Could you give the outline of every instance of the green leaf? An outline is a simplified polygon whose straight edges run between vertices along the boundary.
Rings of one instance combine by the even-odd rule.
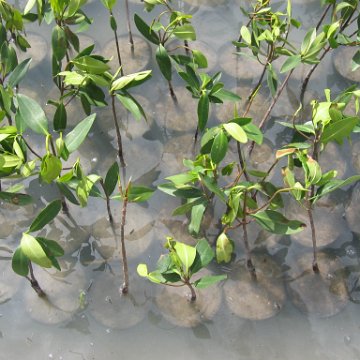
[[[215,137],[214,141],[211,148],[211,157],[212,161],[216,164],[220,163],[224,158],[227,152],[228,146],[228,141],[227,137],[224,132],[224,131],[221,130]]]
[[[250,123],[243,126],[242,127],[242,128],[245,132],[248,138],[249,139],[255,142],[256,144],[261,145],[263,141],[263,135],[261,131],[257,125]]]
[[[249,215],[254,218],[259,225],[266,230],[272,233],[288,235],[296,233],[302,231],[306,226],[305,224],[299,221],[295,220],[289,220],[280,213],[272,210],[264,210],[266,211],[261,211],[255,214]]]
[[[23,233],[21,240],[21,244],[20,245],[22,253],[31,261],[37,264],[42,267],[49,268],[52,266],[51,260],[48,258],[45,252],[42,247],[36,239],[32,236],[26,233]]]
[[[230,262],[232,254],[234,250],[234,246],[233,242],[229,239],[225,233],[221,233],[217,239],[216,244],[216,259],[218,263],[224,262],[226,263]]]
[[[65,130],[67,125],[67,114],[66,109],[63,103],[61,102],[57,107],[55,112],[53,122],[54,126],[54,130],[58,132],[61,131]]]
[[[350,136],[351,133],[359,121],[359,117],[348,117],[333,123],[331,123],[327,126],[325,128],[320,139],[323,144],[326,144],[331,141],[335,141],[340,144],[342,144],[344,139]]]
[[[48,133],[48,121],[42,108],[37,102],[30,98],[25,95],[19,94],[18,93],[17,98],[19,108],[18,109],[20,113],[21,117],[25,124],[35,132],[40,134],[47,135]]]
[[[188,228],[189,228],[189,233],[197,235],[199,233],[202,220],[205,211],[207,206],[207,202],[205,200],[204,203],[197,205],[192,207],[191,212],[191,221]]]
[[[231,136],[237,141],[241,143],[246,143],[248,139],[246,134],[244,130],[237,124],[233,122],[228,122],[230,123],[223,124],[223,126],[229,135]]]
[[[199,204],[203,203],[204,199],[202,198],[198,198],[191,201],[189,201],[183,205],[182,205],[178,207],[173,211],[172,216],[182,215],[185,214],[191,210],[193,206],[199,205]]]
[[[37,216],[33,221],[29,229],[29,232],[34,232],[40,230],[47,224],[50,222],[57,216],[61,209],[61,200],[54,200],[45,207]]]
[[[301,63],[301,55],[294,55],[287,58],[287,59],[282,66],[280,70],[280,73],[284,73],[289,71],[293,69]]]
[[[319,188],[314,198],[314,202],[325,195],[340,188],[351,184],[360,180],[360,175],[355,175],[343,180],[332,180],[328,181],[325,185]]]
[[[203,194],[201,190],[191,186],[183,186],[179,188],[174,185],[175,184],[169,183],[164,183],[166,184],[161,184],[157,186],[159,190],[169,195],[176,197],[185,198],[185,199],[198,198],[202,196]]]
[[[40,244],[43,248],[47,255],[47,256],[51,256],[58,257],[64,256],[64,250],[56,241],[49,239],[48,239],[41,237],[36,237],[36,239]]]
[[[62,164],[61,160],[57,157],[51,154],[48,154],[43,157],[41,164],[40,176],[41,180],[49,184],[50,183],[54,180],[60,175],[62,168]]]
[[[119,176],[119,166],[117,162],[114,162],[107,172],[104,183],[104,187],[107,195],[110,196],[113,192],[117,184]]]
[[[65,57],[67,49],[67,43],[65,31],[58,25],[57,25],[53,28],[52,32],[52,36],[51,40],[52,44],[53,55],[58,62],[59,62]]]
[[[0,191],[0,198],[1,200],[11,204],[23,206],[26,205],[30,204],[34,201],[30,195],[20,193],[16,193]]]
[[[106,71],[110,69],[110,66],[106,63],[102,61],[91,56],[86,55],[72,60],[72,62],[79,70],[87,72],[91,74],[102,74]]]
[[[195,259],[196,255],[196,251],[195,247],[190,246],[180,242],[175,242],[174,248],[182,264],[185,274],[188,274],[189,270]]]
[[[128,201],[131,202],[143,202],[148,200],[153,194],[155,190],[148,187],[142,186],[136,186],[132,185],[128,193]]]
[[[21,247],[18,247],[15,251],[12,257],[12,268],[14,272],[21,276],[27,276],[29,272],[29,260],[26,256],[21,249]]]
[[[139,276],[144,277],[148,277],[148,269],[146,264],[138,264],[137,268],[137,272]]]
[[[173,33],[178,39],[183,40],[189,40],[194,41],[196,40],[196,36],[194,27],[190,24],[183,24],[185,25],[177,26],[173,31]]]
[[[155,31],[151,30],[151,29],[136,13],[134,16],[134,21],[136,26],[139,31],[146,39],[155,44],[158,45],[160,42],[159,38]]]
[[[161,72],[162,73],[166,80],[171,81],[172,75],[172,70],[171,61],[169,56],[166,50],[162,44],[159,44],[159,45],[156,51],[156,60]]]
[[[221,201],[225,203],[226,201],[225,194],[223,190],[219,187],[215,179],[210,177],[206,175],[200,175],[201,179],[203,183],[208,189],[219,197]]]
[[[190,268],[191,274],[194,274],[200,270],[208,265],[213,259],[215,255],[214,252],[208,242],[204,237],[197,242],[195,249],[196,247],[196,256],[194,262]]]
[[[244,25],[243,25],[240,30],[240,32],[241,36],[246,43],[250,45],[251,45],[251,34],[248,28]]]
[[[120,101],[125,108],[133,115],[136,120],[140,120],[142,118],[146,119],[146,116],[144,111],[140,104],[129,94],[124,95],[122,94],[116,94],[116,96]]]
[[[202,288],[206,288],[221,281],[226,279],[227,277],[227,275],[223,275],[205,276],[198,280],[194,282],[194,286],[197,288],[201,289]]]
[[[208,62],[206,57],[201,51],[197,50],[195,50],[191,49],[194,60],[194,61],[198,66],[200,68],[207,68],[208,66]]]
[[[67,148],[69,152],[70,153],[74,152],[81,144],[85,139],[92,126],[94,121],[96,117],[95,113],[87,117],[78,124],[71,132],[66,135],[65,139],[65,143]]]
[[[197,110],[198,118],[198,129],[202,132],[205,128],[208,120],[209,112],[209,98],[207,94],[208,93],[203,93],[200,98],[198,104]]]
[[[221,89],[215,93],[216,97],[223,101],[231,101],[235,102],[241,100],[241,97],[236,94],[235,93],[228,90],[221,88],[223,89]]]
[[[23,61],[19,64],[17,66],[10,75],[8,79],[8,86],[12,88],[19,84],[19,83],[23,78],[26,74],[29,68],[32,59],[28,58]]]
[[[131,87],[133,87],[141,84],[149,78],[151,77],[152,70],[147,70],[123,76],[113,82],[110,91],[112,93],[119,90],[125,90]]]

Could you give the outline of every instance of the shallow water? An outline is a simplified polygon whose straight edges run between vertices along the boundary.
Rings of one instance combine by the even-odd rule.
[[[72,286],[71,294],[73,299],[70,307],[58,296],[53,303],[62,321],[52,321],[53,325],[46,324],[47,320],[35,314],[45,308],[42,300],[27,294],[32,291],[25,279],[10,280],[7,269],[9,253],[0,248],[0,359],[92,359],[111,360],[116,358],[139,359],[154,359],[168,357],[175,359],[292,359],[360,359],[360,322],[358,281],[360,272],[360,247],[358,230],[358,222],[354,213],[358,212],[358,201],[351,201],[353,187],[335,194],[336,212],[345,228],[323,250],[342,259],[341,269],[348,286],[348,303],[341,305],[334,316],[320,318],[313,314],[302,312],[292,303],[289,290],[280,308],[273,312],[278,314],[266,320],[247,320],[234,315],[223,300],[214,318],[192,328],[182,328],[169,323],[155,304],[162,289],[139,277],[136,281],[144,286],[126,304],[130,309],[135,306],[142,317],[125,320],[135,326],[125,329],[116,308],[123,303],[116,298],[122,275],[117,236],[113,237],[104,217],[106,213],[105,203],[97,199],[90,200],[87,208],[70,207],[72,220],[61,215],[45,230],[66,246],[66,272],[81,272],[81,280],[64,275],[65,286]],[[182,170],[182,155],[191,156],[190,139],[196,126],[187,115],[187,126],[174,126],[162,116],[173,111],[166,84],[161,77],[155,63],[154,48],[150,65],[153,70],[153,78],[145,84],[141,93],[149,103],[150,121],[140,125],[130,118],[126,119],[122,130],[127,167],[126,175],[142,185],[157,186],[166,177]],[[179,205],[179,201],[157,191],[155,196],[145,205],[129,206],[128,217],[127,238],[137,252],[130,255],[130,271],[135,275],[137,263],[148,262],[152,269],[161,251],[166,236],[172,234],[179,240],[187,230],[187,219],[170,217],[172,209]],[[238,7],[247,1],[219,1],[201,1],[202,7],[197,7],[199,0],[178,3],[193,13],[198,39],[219,50],[224,43],[235,39],[244,20]],[[271,236],[266,238],[257,228],[249,228],[250,242],[257,252],[270,257],[277,263],[276,280],[284,283],[284,288],[298,277],[296,260],[311,249],[290,237]],[[37,181],[30,181],[28,190],[36,199],[35,205],[14,212],[14,206],[1,207],[0,245],[14,250],[23,231],[29,223],[28,217],[37,213],[41,207],[56,196],[53,186],[38,186]],[[109,129],[106,111],[98,111],[98,122],[103,118],[104,122],[95,124],[90,137],[79,150],[79,156],[84,159],[86,169],[103,175],[116,158],[114,132]],[[100,51],[112,37],[108,24],[107,14],[98,2],[91,2],[84,10],[96,19],[89,31]],[[337,91],[350,84],[334,71],[330,54],[308,90],[317,93],[327,86]],[[41,63],[33,66],[23,84],[31,89],[37,88],[41,100],[54,88],[49,80],[51,69],[45,57]],[[306,7],[297,1],[294,5],[294,13],[307,27],[316,22],[321,13],[316,0]],[[288,141],[288,133],[272,120],[267,127],[268,143],[278,148]],[[343,177],[355,174],[358,167],[350,156],[350,146],[346,143],[343,148],[334,149],[337,158],[348,158]],[[221,267],[231,276],[238,266],[243,266],[244,252],[238,240],[239,234],[233,233],[237,251],[235,265]],[[229,74],[224,74],[223,79],[228,89],[248,87],[256,83],[250,79],[240,81]],[[126,36],[125,10],[117,8],[116,15],[119,19],[119,34]],[[210,241],[214,241],[218,230],[216,220],[208,223],[206,231]],[[31,31],[39,33],[50,43],[50,28],[31,25]],[[131,2],[131,12],[137,12],[149,22],[152,16],[143,12],[141,3]],[[120,204],[114,201],[112,205],[117,224],[120,220]],[[284,95],[297,93],[298,83],[294,79]],[[103,276],[113,287],[107,290],[96,284]],[[216,124],[216,110],[214,106],[209,123]],[[214,204],[214,218],[222,210],[220,204]],[[331,221],[331,209],[319,219]],[[291,115],[293,105],[290,110],[281,108],[279,114]],[[74,117],[84,118],[83,112],[74,110]],[[281,182],[280,174],[274,174],[275,181]],[[327,303],[324,298],[316,297],[315,301]],[[259,157],[258,166],[268,161]],[[224,286],[220,286],[219,291],[224,299]],[[182,82],[174,76],[175,87]],[[184,242],[192,241],[186,232]],[[152,242],[147,251],[144,241]],[[351,223],[351,229],[346,227],[346,219]],[[215,69],[222,70],[218,60]],[[326,230],[326,223],[317,225]]]

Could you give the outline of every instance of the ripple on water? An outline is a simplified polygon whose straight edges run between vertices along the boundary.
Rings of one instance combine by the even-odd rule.
[[[115,329],[125,329],[134,326],[142,321],[146,314],[147,293],[144,280],[140,278],[137,274],[130,276],[129,284],[129,293],[124,296],[119,290],[123,282],[122,275],[116,275],[105,272],[100,272],[95,279],[89,291],[90,305],[90,313],[97,321],[108,328]]]
[[[344,271],[340,259],[322,252],[318,252],[318,262],[320,273],[314,273],[312,266],[313,256],[312,251],[304,254],[295,261],[289,271],[289,280],[287,283],[287,290],[294,305],[301,311],[307,314],[319,317],[329,317],[334,315],[341,311],[348,303],[348,293]]]
[[[224,290],[226,302],[229,308],[232,313],[243,318],[254,320],[263,320],[275,316],[282,308],[286,300],[286,296],[280,268],[268,255],[256,254],[251,257],[256,270],[256,280],[252,277],[245,264],[239,264],[229,275],[229,279],[225,281]]]
[[[24,298],[26,310],[31,317],[35,320],[45,324],[58,324],[70,319],[80,308],[80,291],[84,289],[86,285],[85,273],[81,267],[74,268],[74,262],[60,259],[59,262],[62,269],[61,272],[54,269],[45,269],[38,267],[35,268],[35,275],[41,287],[47,295],[43,299],[38,296],[29,284],[25,290]]]

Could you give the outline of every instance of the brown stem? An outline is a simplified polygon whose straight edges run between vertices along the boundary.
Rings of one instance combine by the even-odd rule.
[[[126,13],[127,19],[127,25],[129,37],[129,43],[130,41],[132,52],[134,49],[134,43],[132,34],[130,18],[130,13],[128,0],[125,0]]]
[[[240,143],[238,141],[237,144],[237,150],[239,159],[239,163],[242,171],[244,175],[246,180],[249,181],[250,181],[249,175],[248,174],[246,170],[245,161],[244,161],[241,149]]]
[[[124,193],[121,189],[120,193],[123,193],[123,203],[122,212],[121,223],[120,232],[121,246],[123,265],[124,282],[121,291],[123,294],[127,294],[129,289],[129,280],[128,267],[126,251],[125,242],[125,231],[126,215],[128,200],[128,193],[130,185],[130,181],[129,180]],[[122,184],[118,184],[120,189]]]
[[[33,150],[25,139],[24,136],[21,136],[21,137],[24,142],[26,146],[30,151],[31,152],[37,157],[40,159],[43,158],[40,155]]]
[[[189,281],[188,280],[184,283],[189,287],[191,293],[190,302],[192,302],[196,301],[196,293],[193,287]]]
[[[323,13],[316,26],[316,31],[318,31],[318,30],[326,16],[328,12],[333,5],[331,4],[329,4],[325,9]]]
[[[107,193],[103,179],[101,179],[100,182],[100,184],[102,187],[106,197],[106,201],[107,211],[109,219],[110,224],[113,224],[113,217],[111,212],[110,201],[109,194]]]
[[[168,81],[169,91],[172,98],[175,103],[177,103],[177,98],[173,88],[172,83],[169,79]]]
[[[27,277],[32,287],[39,297],[45,297],[46,295],[44,291],[41,288],[36,278],[35,277],[31,261],[29,261],[29,267],[30,277]]]
[[[191,51],[187,40],[184,40],[184,42],[185,52],[187,56],[190,56],[190,53]]]
[[[316,230],[313,218],[312,209],[310,202],[309,200],[308,202],[308,207],[307,211],[311,229],[312,240],[313,248],[313,262],[312,267],[314,272],[318,273],[319,271],[319,269],[317,259],[317,247],[316,234]]]
[[[251,252],[248,239],[247,228],[246,216],[247,206],[247,192],[244,193],[243,210],[243,216],[242,223],[243,233],[243,237],[246,255],[246,265],[251,275],[251,276],[256,278],[256,273],[255,268],[253,264],[251,256]]]
[[[259,125],[259,129],[262,129],[267,119],[278,100],[283,91],[291,76],[294,70],[293,68],[288,74],[284,80],[281,86],[278,90],[271,103],[265,114],[262,119]],[[250,145],[248,153],[250,157],[253,150],[255,143],[253,140]]]
[[[111,95],[112,105],[112,110],[114,123],[116,132],[118,149],[118,155],[120,162],[122,168],[123,166],[123,169],[126,165],[123,154],[122,144],[122,140],[121,136],[120,129],[117,117],[116,109],[115,104],[115,95],[113,94]]]
[[[121,68],[120,73],[122,77],[124,74],[122,66],[122,62],[121,57],[119,45],[117,31],[113,29],[115,41],[117,54],[118,62],[118,63]],[[113,14],[111,10],[110,12],[110,16],[113,16]]]

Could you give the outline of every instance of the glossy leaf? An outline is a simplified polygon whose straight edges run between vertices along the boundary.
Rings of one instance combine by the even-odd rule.
[[[201,224],[205,210],[206,210],[207,203],[205,200],[204,203],[197,205],[192,207],[191,212],[191,219],[188,229],[189,227],[189,233],[197,235],[199,233]]]
[[[35,132],[40,134],[47,135],[48,133],[48,121],[43,110],[39,104],[34,100],[23,94],[18,94],[17,98],[19,109],[22,121],[30,128]]]
[[[57,25],[53,28],[52,32],[52,36],[51,40],[52,44],[53,55],[58,62],[59,62],[65,57],[67,49],[67,43],[65,31],[58,25]]]
[[[108,65],[104,62],[95,58],[94,57],[85,55],[79,58],[73,59],[72,62],[79,70],[87,72],[93,74],[102,74],[106,71],[110,69],[109,65]]]
[[[207,94],[208,93],[203,93],[200,98],[198,104],[197,110],[198,118],[198,129],[202,132],[205,128],[208,120],[209,112],[209,98]]]
[[[161,72],[162,73],[166,80],[171,81],[172,75],[172,70],[171,61],[169,56],[166,50],[162,44],[159,44],[159,45],[156,51],[156,60]]]
[[[110,196],[113,192],[118,182],[119,174],[119,166],[117,162],[114,162],[107,172],[104,183],[105,190],[107,195]]]
[[[213,259],[215,255],[214,252],[208,242],[204,237],[197,242],[195,249],[196,247],[196,256],[193,264],[190,269],[191,270],[191,274],[193,274],[197,272],[208,265]]]
[[[299,55],[294,55],[287,58],[287,59],[282,66],[280,70],[280,73],[284,73],[289,71],[293,69],[298,66],[301,62],[301,56]]]
[[[2,201],[16,205],[20,205],[21,206],[30,204],[34,201],[30,195],[20,193],[16,193],[0,191],[0,198]]]
[[[36,239],[32,236],[26,233],[23,233],[23,235],[21,239],[21,243],[20,245],[22,253],[31,261],[37,264],[42,267],[49,268],[52,266],[51,260],[48,258],[42,247]]]
[[[225,129],[230,136],[231,136],[237,141],[241,143],[246,143],[248,139],[247,140],[247,136],[244,130],[237,124],[233,122],[228,122],[230,123],[223,124],[224,129]]]
[[[202,52],[198,50],[192,49],[192,53],[194,60],[194,61],[198,66],[200,68],[207,68],[208,66],[208,62],[206,57]]]
[[[139,276],[144,277],[148,277],[148,269],[146,264],[138,264],[137,268],[137,272]]]
[[[158,45],[160,42],[159,38],[155,31],[152,30],[144,21],[141,17],[136,14],[134,16],[134,21],[136,26],[139,31],[146,39],[155,44]]]
[[[82,120],[70,133],[68,133],[65,138],[65,143],[67,148],[69,152],[70,153],[74,152],[81,144],[85,139],[92,126],[94,121],[96,117],[95,113]]]
[[[29,68],[32,59],[28,58],[23,61],[19,64],[17,66],[10,75],[8,79],[8,86],[12,88],[19,84],[19,83],[23,78],[26,74]]]
[[[34,232],[40,230],[47,224],[50,222],[57,216],[61,209],[61,201],[59,200],[54,200],[45,207],[37,216],[33,221],[29,229],[29,232]]]
[[[226,279],[227,277],[227,275],[223,274],[225,275],[217,275],[209,276],[205,276],[198,280],[194,282],[194,286],[199,289],[206,288],[219,282]]]
[[[27,276],[29,272],[29,260],[23,252],[20,246],[15,251],[12,257],[12,268],[14,272],[21,276]]]
[[[129,94],[127,93],[126,95],[120,94],[116,94],[117,99],[121,102],[124,107],[133,115],[136,120],[140,120],[142,118],[146,119],[146,116],[144,111],[140,104]]]
[[[227,137],[224,132],[225,131],[220,131],[215,137],[213,144],[211,148],[211,158],[213,162],[217,164],[221,162],[224,158],[227,152],[228,146],[228,141]]]
[[[64,256],[64,250],[56,241],[49,239],[48,239],[41,237],[36,237],[36,239],[44,249],[44,250],[47,254],[52,256],[59,257]]]
[[[355,127],[359,121],[359,117],[348,117],[332,123],[325,127],[321,137],[321,142],[325,144],[331,141],[336,141],[337,143],[342,144],[345,138],[348,138]]]
[[[196,251],[195,247],[190,246],[180,242],[176,242],[174,246],[174,248],[182,264],[185,274],[188,274],[189,270],[195,259],[196,255]]]
[[[234,246],[232,241],[229,239],[225,233],[221,233],[217,239],[216,244],[216,259],[218,263],[224,262],[226,263],[230,262],[232,254],[234,250]]]
[[[302,231],[306,226],[305,224],[299,221],[295,220],[290,220],[284,217],[281,213],[271,210],[264,210],[266,211],[261,211],[255,214],[251,214],[251,217],[255,218],[256,222],[263,228],[271,233],[288,235],[296,233]]]
[[[194,27],[190,24],[183,24],[185,25],[177,26],[173,31],[173,33],[178,39],[183,40],[189,40],[194,41],[196,40],[196,36]]]
[[[66,129],[67,123],[67,114],[66,109],[63,103],[61,102],[57,107],[54,116],[54,121],[53,119],[54,126],[54,130],[57,131],[62,131]]]
[[[47,183],[51,183],[54,180],[60,175],[62,168],[62,164],[61,160],[57,157],[51,154],[48,154],[43,157],[41,164],[40,176],[41,180]]]

